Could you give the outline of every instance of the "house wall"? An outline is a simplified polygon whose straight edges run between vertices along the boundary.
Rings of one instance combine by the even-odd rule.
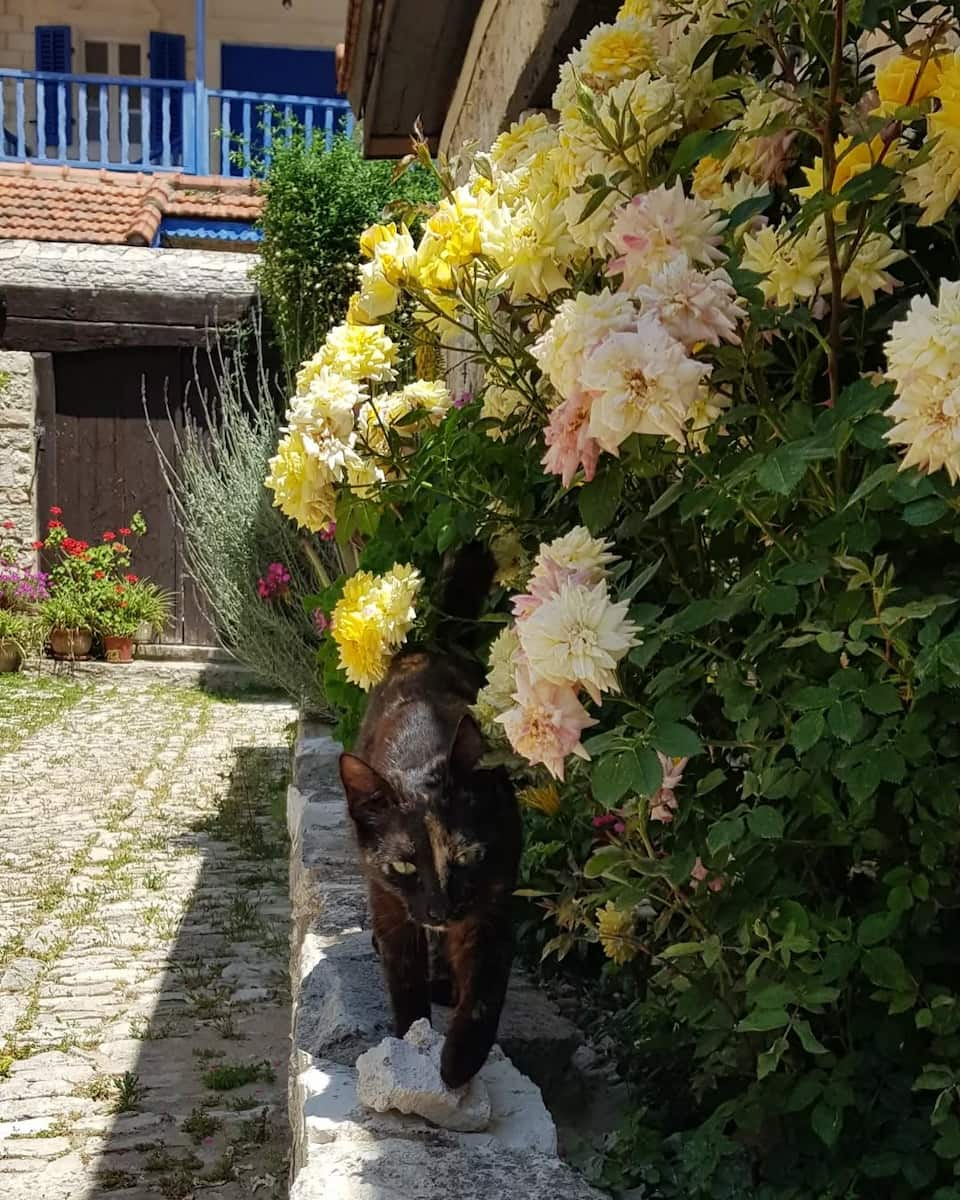
[[[25,548],[36,537],[34,492],[36,455],[35,442],[35,429],[37,389],[33,356],[27,352],[0,351],[0,522],[14,521],[13,535]]]
[[[80,48],[84,39],[143,42],[145,74],[149,74],[145,56],[149,31],[186,34],[187,43],[187,76],[193,78],[195,61],[194,6],[191,0],[0,0],[0,66],[31,70],[34,66],[34,27],[39,24],[69,24],[73,31],[74,71],[82,74],[83,62]],[[220,86],[220,50],[222,42],[331,49],[344,38],[347,0],[296,0],[290,8],[284,8],[280,0],[207,0],[206,80],[211,87]]]

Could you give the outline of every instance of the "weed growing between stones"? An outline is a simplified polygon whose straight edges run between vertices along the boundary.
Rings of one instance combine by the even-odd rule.
[[[220,1128],[221,1122],[218,1118],[213,1117],[203,1106],[196,1106],[191,1111],[189,1115],[183,1123],[182,1128],[195,1145],[200,1145],[206,1137],[210,1137]]]
[[[267,1061],[250,1064],[226,1064],[213,1067],[204,1073],[203,1079],[204,1085],[214,1091],[227,1091],[258,1082],[272,1082],[275,1076],[273,1069]]]
[[[143,1089],[140,1084],[139,1075],[129,1070],[114,1078],[115,1098],[112,1111],[117,1114],[134,1111],[138,1106],[143,1094]]]

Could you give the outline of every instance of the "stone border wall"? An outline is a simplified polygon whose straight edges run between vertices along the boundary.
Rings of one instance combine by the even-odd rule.
[[[291,847],[291,962],[293,1027],[290,1072],[289,1110],[292,1129],[292,1200],[497,1200],[519,1194],[526,1200],[599,1200],[600,1196],[555,1156],[534,1151],[509,1132],[465,1134],[438,1129],[417,1118],[366,1111],[357,1104],[355,1063],[358,1055],[391,1032],[380,971],[367,930],[366,893],[346,819],[337,769],[338,746],[322,726],[301,723],[294,751],[287,810]],[[546,1089],[553,1078],[564,1073],[580,1040],[578,1030],[521,977],[511,985],[498,1042],[518,1067]]]
[[[25,550],[36,537],[35,490],[36,462],[36,435],[35,431],[37,386],[32,354],[16,351],[0,351],[0,523],[11,519],[15,529],[3,531],[5,535],[11,535]]]

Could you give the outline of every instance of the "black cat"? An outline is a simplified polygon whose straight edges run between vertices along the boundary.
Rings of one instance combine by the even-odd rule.
[[[373,692],[354,752],[341,755],[340,771],[368,882],[374,935],[384,967],[399,1037],[419,1018],[430,1016],[432,998],[455,1008],[442,1056],[441,1075],[450,1088],[466,1084],[482,1066],[495,1040],[513,957],[510,908],[521,852],[521,821],[512,787],[504,768],[480,769],[483,739],[469,711],[482,682],[482,671],[452,655],[410,651],[396,656],[384,682]],[[459,620],[476,617],[493,575],[493,561],[481,547],[469,547],[457,561],[448,584],[444,610]]]

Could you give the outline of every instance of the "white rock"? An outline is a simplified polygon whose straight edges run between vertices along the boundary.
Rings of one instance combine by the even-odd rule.
[[[491,1104],[486,1085],[476,1076],[465,1088],[454,1090],[444,1084],[439,1070],[444,1037],[432,1029],[426,1018],[413,1024],[404,1040],[389,1037],[357,1059],[358,1082],[357,1093],[360,1102],[380,1113],[394,1108],[402,1113],[418,1115],[443,1128],[464,1132],[478,1132],[486,1129],[491,1119]]]

